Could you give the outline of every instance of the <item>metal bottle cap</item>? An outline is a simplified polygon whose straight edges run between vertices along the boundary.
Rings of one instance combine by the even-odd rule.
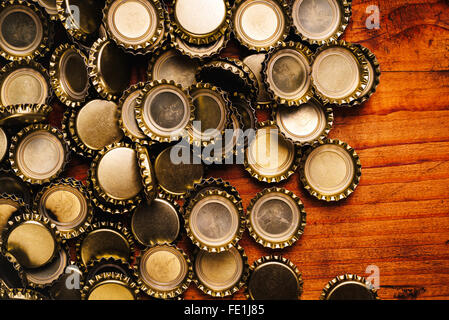
[[[86,281],[93,279],[98,275],[107,272],[113,272],[122,274],[133,279],[137,279],[137,274],[133,268],[131,267],[129,263],[123,260],[110,257],[108,258],[103,257],[103,258],[96,260],[91,260],[86,266],[82,266],[84,276]]]
[[[248,299],[255,300],[298,300],[302,292],[302,285],[303,283],[301,275],[297,267],[289,260],[280,256],[265,256],[254,262],[250,269],[250,276],[247,286],[246,295]]]
[[[226,0],[174,0],[172,19],[174,30],[181,38],[189,43],[198,44],[208,44],[216,41],[226,33],[230,24],[230,6]]]
[[[96,276],[87,282],[82,291],[82,299],[85,300],[136,300],[139,290],[135,282],[130,278],[120,273],[110,272],[106,272]]]
[[[248,129],[255,129],[257,125],[257,119],[253,105],[251,101],[247,97],[242,94],[234,93],[230,98],[232,105],[236,109],[240,116],[242,120],[242,130],[244,131]]]
[[[157,186],[154,169],[150,157],[149,152],[147,147],[136,144],[135,149],[137,154],[138,164],[140,171],[141,179],[143,187],[144,192],[147,200],[152,201],[156,197],[157,191]]]
[[[119,142],[123,137],[123,133],[120,129],[118,122],[117,106],[114,102],[103,100],[92,100],[77,111],[73,110],[67,110],[64,115],[63,124],[63,131],[65,136],[73,151],[85,157],[94,157],[98,151],[111,144]]]
[[[41,7],[45,9],[51,20],[57,20],[59,19],[57,10],[56,1],[57,0],[32,0],[38,3]]]
[[[45,104],[20,104],[18,105],[13,105],[2,107],[0,107],[0,125],[6,127],[14,128],[41,122],[46,122],[53,108]]]
[[[192,153],[191,149],[187,147],[179,147],[172,146],[162,151],[157,157],[154,164],[156,178],[161,189],[169,196],[175,198],[183,197],[187,192],[189,190],[193,188],[194,184],[201,181],[204,173],[204,169],[202,164],[192,163],[194,155]],[[183,163],[182,161],[179,163],[173,162],[171,157],[172,149],[174,154],[177,154],[180,158],[183,155],[187,155],[189,163]]]
[[[31,206],[33,201],[33,197],[31,187],[28,183],[24,182],[21,178],[17,177],[12,170],[6,170],[0,167],[0,194],[7,194],[15,196],[18,198],[23,200],[26,205]]]
[[[377,295],[377,291],[375,289],[371,288],[369,283],[362,277],[356,275],[346,274],[345,275],[339,276],[330,281],[325,287],[320,297],[321,300],[374,300],[379,299]]]
[[[195,277],[194,280],[198,288],[205,293],[214,297],[224,297],[229,296],[238,291],[246,283],[249,273],[249,267],[246,255],[243,248],[238,245],[227,250],[219,253],[212,253],[202,250],[199,251],[195,257],[194,266]]]
[[[76,244],[76,249],[77,261],[81,264],[87,265],[93,260],[98,260],[102,258],[110,258],[121,259],[129,262],[134,251],[134,242],[131,233],[120,223],[101,221],[91,224],[86,230],[86,232],[79,237]]]
[[[0,162],[2,162],[4,158],[8,151],[9,140],[4,130],[0,127]]]
[[[23,269],[17,261],[14,256],[9,253],[0,253],[0,287],[15,288],[21,288],[26,286],[27,280]]]
[[[63,137],[62,133],[56,129],[48,125],[32,125],[23,129],[12,138],[9,153],[11,167],[18,176],[25,181],[35,184],[43,184],[49,182],[58,176],[63,170],[68,160],[69,151],[68,146]]]
[[[49,220],[41,215],[24,213],[26,214],[16,216],[8,222],[7,228],[2,235],[2,248],[3,252],[8,251],[14,256],[22,267],[27,268],[38,268],[50,263],[59,251],[60,236],[54,225],[50,224]]]
[[[84,285],[84,277],[83,273],[80,269],[79,265],[72,261],[71,260],[69,264],[66,268],[65,272],[55,281],[51,285],[48,290],[51,299],[56,300],[81,300],[81,290]],[[80,281],[79,289],[75,285],[72,289],[67,287],[67,281],[73,281],[74,277]]]
[[[73,45],[67,44],[61,44],[54,52],[51,58],[50,65],[50,77],[52,87],[56,95],[61,102],[70,107],[79,107],[85,100],[88,94],[89,84],[89,76],[87,67],[88,61],[85,55]]]
[[[345,0],[321,0],[317,1],[307,0],[295,0],[293,4],[291,13],[295,32],[304,40],[312,44],[322,45],[336,40],[342,35],[348,24],[351,16],[351,1]]]
[[[7,222],[12,216],[27,213],[29,213],[28,205],[25,204],[22,199],[19,198],[14,195],[5,193],[0,193],[0,234],[3,229],[7,227]]]
[[[103,22],[110,37],[118,44],[126,49],[132,50],[139,52],[144,53],[146,49],[158,41],[160,35],[164,33],[164,11],[160,0],[153,0],[149,1],[141,0],[122,1],[116,0],[108,0],[103,11]]]
[[[263,63],[267,56],[267,54],[263,53],[256,54],[250,55],[243,59],[243,63],[244,63],[249,67],[256,77],[258,85],[257,107],[261,108],[269,106],[272,102],[270,95],[267,90],[266,85],[263,79],[262,71],[263,67]]]
[[[319,100],[312,98],[311,100],[297,107],[287,107],[282,105],[278,107],[274,113],[274,117],[275,121],[278,126],[280,131],[286,138],[299,145],[307,145],[312,144],[317,140],[322,140],[326,139],[332,127],[334,118],[332,108],[323,106]]]
[[[49,299],[42,294],[40,292],[29,289],[23,288],[10,288],[4,289],[0,288],[0,300],[47,300]]]
[[[371,50],[359,44],[355,45],[359,47],[368,63],[368,81],[365,89],[357,100],[357,103],[362,103],[368,100],[376,90],[376,89],[379,84],[381,72],[379,63],[375,55],[371,51]]]
[[[71,178],[56,181],[45,187],[37,194],[34,205],[37,212],[45,216],[56,226],[60,233],[62,238],[69,239],[77,237],[85,231],[92,219],[93,211],[93,207],[87,191],[81,182]]]
[[[245,218],[241,201],[230,194],[219,189],[214,188],[200,193],[190,201],[186,209],[184,218],[187,234],[194,244],[201,249],[211,252],[220,252],[228,250],[236,244],[240,239],[245,229]]]
[[[289,4],[283,0],[267,0],[249,1],[237,0],[232,8],[232,12],[234,33],[237,39],[245,46],[252,50],[263,51],[267,51],[275,47],[287,37],[290,28],[289,9]]]
[[[151,247],[140,255],[135,267],[139,277],[138,284],[143,292],[153,297],[165,299],[170,298],[174,298],[180,295],[187,289],[191,282],[193,277],[192,265],[187,255],[180,249],[172,245],[160,245]]]
[[[161,142],[169,142],[178,140],[191,125],[193,117],[193,110],[192,99],[186,90],[182,86],[171,81],[163,80],[156,80],[147,84],[142,90],[141,94],[136,101],[136,119],[141,130],[149,137],[154,140]]]
[[[0,4],[0,53],[5,59],[12,60],[20,60],[25,59],[32,60],[38,57],[46,54],[49,50],[49,26],[47,18],[41,10],[36,6],[28,1],[18,0],[4,1]]]
[[[148,72],[148,79],[153,80],[171,80],[181,85],[185,88],[188,88],[196,82],[195,75],[198,65],[197,61],[193,60],[189,56],[183,55],[174,49],[168,50],[164,47],[153,55],[149,63]]]
[[[133,213],[131,221],[131,229],[134,236],[138,242],[145,246],[150,246],[158,244],[171,243],[177,239],[181,228],[179,214],[179,207],[176,203],[163,198],[157,198],[152,201],[142,201]]]
[[[359,47],[341,40],[337,42],[333,42],[319,48],[313,59],[312,66],[312,83],[317,94],[323,102],[328,102],[334,104],[358,104],[358,100],[361,96],[367,86],[369,75],[368,63]]]
[[[285,139],[278,129],[275,123],[271,121],[259,123],[259,127],[256,132],[254,138],[249,144],[245,153],[245,170],[249,172],[251,176],[261,181],[270,183],[283,181],[289,178],[296,170],[299,164],[300,156],[300,149],[293,144],[290,140]]]
[[[180,37],[175,35],[172,36],[172,44],[174,48],[175,48],[184,55],[186,55],[192,58],[200,59],[205,59],[219,54],[226,46],[230,39],[230,32],[226,32],[224,35],[214,42],[206,45],[197,45],[189,43],[185,41]]]
[[[290,42],[286,43],[282,43],[278,49],[270,53],[264,62],[263,69],[263,76],[267,84],[267,88],[278,104],[285,104],[290,106],[295,105],[299,105],[306,102],[313,97],[313,91],[311,77],[310,78],[312,53],[310,49],[300,43]]]
[[[358,184],[361,176],[361,164],[358,156],[354,149],[344,142],[337,140],[328,139],[324,141],[317,141],[311,148],[306,151],[301,160],[299,172],[301,181],[308,192],[313,196],[320,200],[331,201],[338,201],[347,197],[354,191]]]
[[[39,64],[33,61],[22,60],[9,63],[2,68],[0,72],[0,101],[1,105],[5,106],[23,104],[46,104],[50,96],[50,90],[49,77],[46,69]]]
[[[279,249],[290,246],[298,240],[303,234],[306,223],[306,213],[303,205],[300,199],[292,192],[283,188],[272,187],[274,188],[265,189],[257,194],[251,201],[247,209],[247,226],[250,234],[257,242],[266,247],[274,249]]]
[[[90,50],[88,63],[89,71],[89,75],[96,90],[102,98],[109,100],[117,100],[124,90],[128,88],[131,78],[131,64],[128,55],[111,40],[107,38],[99,38],[92,46]]]

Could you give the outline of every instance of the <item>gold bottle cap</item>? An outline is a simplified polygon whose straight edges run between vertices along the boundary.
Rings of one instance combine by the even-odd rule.
[[[89,102],[77,111],[68,109],[64,114],[62,128],[64,136],[70,145],[71,149],[82,156],[89,157],[94,157],[98,151],[111,144],[120,142],[124,136],[119,126],[118,119],[118,109],[117,104],[111,101],[95,99]]]
[[[273,117],[282,134],[296,144],[303,145],[308,145],[312,144],[317,140],[322,140],[326,139],[332,127],[334,118],[332,109],[328,106],[325,107],[319,100],[312,98],[311,100],[297,107],[287,107],[283,105],[278,107],[274,113]]]
[[[313,97],[313,91],[311,77],[310,78],[311,70],[312,51],[308,48],[300,43],[290,42],[280,44],[279,48],[271,52],[263,63],[263,75],[267,85],[268,90],[278,104],[285,104],[289,106],[295,105],[299,105],[306,102]]]
[[[76,251],[77,261],[82,265],[88,265],[93,260],[98,260],[102,258],[113,258],[123,260],[127,262],[131,260],[135,250],[135,247],[132,234],[120,223],[115,223],[108,221],[100,221],[90,225],[86,228],[86,232],[79,237],[76,243]]]
[[[49,26],[46,15],[35,5],[28,1],[20,0],[12,0],[10,1],[2,1],[0,5],[0,53],[6,60],[23,60],[21,59],[31,60],[44,55],[49,51]]]
[[[178,140],[191,125],[193,117],[193,105],[192,100],[188,92],[182,86],[171,81],[163,80],[156,80],[147,84],[142,90],[141,94],[136,101],[136,120],[141,130],[149,137],[154,140],[161,142],[169,142]]]
[[[337,140],[328,139],[324,141],[318,141],[310,148],[305,152],[301,160],[299,172],[301,181],[308,192],[313,196],[320,200],[331,201],[338,201],[347,197],[353,193],[359,182],[361,175],[361,164],[358,156],[354,149],[344,142]]]
[[[33,61],[23,61],[15,61],[8,64],[3,67],[0,72],[0,104],[4,106],[27,104],[46,104],[51,95],[51,91],[49,82],[49,78],[47,70],[37,63]]]
[[[371,51],[371,50],[359,44],[354,44],[359,47],[368,63],[368,80],[367,85],[365,89],[357,100],[357,103],[360,104],[368,100],[375,92],[379,84],[381,72],[379,63],[375,55]]]
[[[248,99],[245,95],[238,93],[234,93],[230,98],[232,105],[240,115],[242,120],[242,130],[244,131],[248,129],[255,129],[257,125],[257,119],[253,105],[250,99]]]
[[[32,205],[33,200],[33,196],[32,192],[31,187],[28,183],[23,181],[22,179],[15,175],[15,173],[11,170],[6,170],[0,167],[0,194],[7,193],[5,194],[13,195],[20,199],[24,201],[25,204],[29,206]]]
[[[151,247],[141,254],[135,264],[135,268],[138,274],[138,284],[143,292],[153,297],[165,299],[174,298],[182,294],[187,289],[191,282],[193,277],[192,265],[187,255],[180,249],[172,245],[159,245]]]
[[[250,273],[249,280],[247,284],[246,293],[247,298],[253,300],[298,300],[302,292],[302,287],[303,283],[301,274],[296,266],[289,260],[281,256],[265,256],[254,262],[254,263],[250,268]]]
[[[26,213],[30,213],[29,208],[23,201],[23,200],[14,195],[5,193],[0,193],[0,232],[6,228],[8,224],[8,220],[13,216]]]
[[[322,292],[320,298],[322,300],[375,300],[379,299],[377,295],[377,290],[375,290],[369,282],[367,282],[365,278],[356,275],[348,274],[338,276],[327,283]]]
[[[194,109],[194,121],[200,122],[201,126],[200,128],[194,125],[189,133],[191,137],[192,142],[197,145],[201,145],[205,146],[209,144],[213,144],[216,140],[221,138],[221,136],[228,125],[229,117],[228,113],[231,105],[226,93],[218,88],[206,83],[199,82],[199,83],[193,85],[189,88],[189,92],[192,98]]]
[[[13,170],[24,181],[34,184],[43,184],[49,182],[58,176],[63,170],[68,160],[69,152],[69,148],[60,131],[48,125],[39,125],[31,125],[23,129],[12,138],[9,153],[9,159]]]
[[[199,45],[204,44],[208,44],[216,41],[225,34],[230,26],[230,15],[231,15],[229,3],[225,0],[175,0],[171,20],[173,23],[174,32],[180,36],[186,42]]]
[[[136,120],[135,113],[136,101],[145,85],[145,82],[140,82],[131,86],[124,92],[118,103],[119,124],[125,136],[129,138],[133,142],[138,143],[143,145],[152,144],[149,140],[139,127]]]
[[[141,199],[141,192],[143,189],[143,183],[140,171],[137,151],[128,144],[118,143],[106,147],[100,151],[92,163],[89,172],[89,181],[92,190],[98,201],[103,202],[107,205],[123,207],[122,213],[126,212],[126,208],[130,210],[136,207]]]
[[[95,278],[88,281],[82,290],[82,300],[137,300],[137,297],[139,290],[135,282],[130,278],[120,273],[112,272],[106,272],[95,276]]]
[[[294,30],[303,40],[313,44],[322,45],[336,40],[342,35],[348,24],[351,16],[351,0],[321,0],[317,1],[307,0],[295,0],[293,4],[291,12]]]
[[[7,252],[2,254],[0,251],[0,290],[3,288],[7,289],[8,288],[19,288],[26,287],[27,283],[27,280],[23,269],[17,261],[14,256]]]
[[[134,280],[137,279],[137,274],[134,269],[130,265],[129,263],[123,260],[110,257],[104,257],[97,260],[91,260],[86,266],[82,265],[81,268],[84,275],[85,281],[93,279],[98,275],[102,273],[109,272],[113,272],[122,274]]]
[[[162,151],[157,157],[154,164],[156,178],[162,191],[167,194],[167,196],[174,199],[177,198],[182,198],[194,185],[202,180],[204,172],[204,168],[200,161],[198,164],[193,162],[194,155],[190,148],[186,147],[182,147],[171,146]],[[183,155],[187,154],[190,163],[179,162],[181,163],[172,162],[171,152],[180,157]]]
[[[358,100],[364,92],[368,82],[369,74],[368,63],[359,47],[341,40],[337,42],[333,42],[319,48],[313,58],[312,67],[312,83],[317,94],[323,102],[342,105],[347,104],[358,104]]]
[[[249,144],[245,152],[245,168],[252,176],[260,181],[270,183],[279,182],[288,179],[296,170],[299,164],[300,158],[300,148],[296,147],[290,140],[285,139],[274,122],[270,121],[259,123],[259,127],[256,132],[254,138]]]
[[[133,213],[131,221],[131,229],[134,236],[138,242],[145,246],[149,246],[174,242],[178,237],[180,232],[181,226],[179,215],[179,207],[176,202],[166,199],[158,197],[152,201],[142,201]],[[147,222],[151,220],[151,224]]]
[[[73,45],[67,44],[61,44],[54,52],[51,57],[50,64],[50,77],[52,87],[56,95],[61,102],[70,107],[80,107],[87,97],[89,88],[89,76],[87,67],[88,61],[85,55]]]
[[[0,126],[0,162],[2,162],[4,158],[8,151],[9,146],[9,141],[8,137],[3,129]]]
[[[42,8],[44,8],[47,13],[52,21],[55,21],[59,19],[58,14],[56,3],[56,0],[33,0],[33,1],[38,3]]]
[[[194,244],[201,249],[211,252],[221,252],[229,249],[238,243],[245,229],[245,218],[241,201],[230,194],[222,190],[213,188],[200,193],[194,198],[189,203],[184,214],[185,226],[187,234]]]
[[[260,244],[266,247],[274,249],[281,249],[294,244],[303,234],[306,223],[306,214],[303,204],[300,199],[292,192],[283,188],[272,187],[274,188],[265,189],[257,194],[251,201],[247,209],[247,225],[250,235]]]
[[[74,261],[70,261],[66,268],[66,272],[71,271],[67,273],[64,272],[56,281],[54,281],[48,289],[49,296],[53,300],[81,300],[81,290],[84,286],[84,275],[82,271],[80,266]],[[67,288],[67,281],[72,281],[74,276],[78,277],[80,284],[78,290],[76,287],[72,288]]]
[[[266,85],[263,79],[262,71],[263,67],[263,63],[267,56],[267,54],[263,53],[256,53],[258,54],[253,54],[244,58],[243,62],[249,67],[256,77],[258,85],[257,107],[260,108],[264,108],[269,106],[272,104],[272,100],[267,90]]]
[[[267,51],[279,45],[279,42],[283,41],[287,36],[290,28],[289,7],[288,1],[280,0],[269,0],[249,1],[237,0],[232,9],[232,19],[235,36],[242,44],[251,50],[262,51]]]
[[[70,178],[56,181],[44,187],[36,196],[34,204],[35,209],[38,213],[43,215],[51,221],[51,223],[55,224],[60,233],[62,238],[69,239],[77,237],[84,232],[91,221],[93,213],[93,207],[87,190],[80,181]]]
[[[0,300],[47,300],[49,299],[42,294],[37,291],[31,290],[32,289],[20,288],[10,288],[8,289],[0,289]]]
[[[102,11],[104,3],[103,1],[91,0],[56,0],[56,5],[58,12],[59,19],[63,24],[70,36],[77,40],[85,42],[90,42],[97,37],[102,20]],[[72,9],[76,7],[76,10]]]
[[[61,239],[59,233],[54,225],[50,224],[48,219],[38,214],[25,213],[25,214],[16,216],[9,220],[7,227],[2,235],[2,248],[3,252],[9,251],[17,260],[22,267],[31,269],[41,267],[51,262],[59,250]]]
[[[89,75],[96,90],[102,98],[109,100],[117,100],[122,93],[124,91],[128,88],[131,78],[131,63],[128,55],[111,40],[107,38],[99,38],[92,46],[90,50],[88,63],[89,71]]]
[[[162,4],[159,0],[153,0],[149,1],[143,0],[132,0],[128,1],[108,0],[103,11],[103,22],[110,38],[114,40],[119,45],[127,49],[139,52],[144,53],[146,49],[158,41],[159,37],[164,33],[165,28],[164,26],[165,16]]]
[[[197,61],[193,60],[189,56],[183,55],[174,49],[168,50],[164,47],[153,55],[149,63],[148,72],[148,79],[153,80],[171,80],[181,85],[185,88],[188,88],[196,82],[195,75],[198,65]]]
[[[232,295],[241,289],[246,282],[249,274],[249,267],[246,255],[243,248],[238,245],[227,250],[219,253],[212,253],[202,250],[199,251],[195,257],[194,266],[195,277],[194,280],[198,288],[206,294],[215,297],[224,297]]]
[[[185,41],[179,36],[173,35],[171,45],[184,55],[186,55],[192,58],[200,59],[200,60],[212,57],[219,54],[226,46],[230,39],[230,32],[226,32],[224,35],[214,42],[206,45],[197,45],[189,43]]]
[[[44,104],[21,104],[19,105],[13,105],[2,107],[0,107],[0,125],[13,128],[36,123],[45,122],[48,120],[49,115],[54,108]]]
[[[148,201],[152,201],[156,197],[157,191],[157,186],[154,169],[150,157],[149,152],[147,147],[136,144],[135,147],[137,155],[139,168],[145,195]]]

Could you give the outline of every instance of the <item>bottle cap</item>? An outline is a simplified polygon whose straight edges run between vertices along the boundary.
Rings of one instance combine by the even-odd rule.
[[[120,223],[115,223],[107,221],[99,221],[88,226],[85,233],[78,238],[76,244],[76,249],[77,261],[82,265],[86,265],[93,260],[98,260],[102,258],[110,258],[121,259],[125,261],[130,261],[135,249],[132,234]]]
[[[49,299],[42,294],[36,291],[30,289],[22,288],[7,288],[5,289],[1,288],[0,291],[0,300],[47,300]]]
[[[110,38],[118,44],[128,50],[131,50],[137,53],[145,53],[148,48],[158,41],[160,37],[165,31],[165,15],[162,2],[158,0],[153,0],[149,1],[143,0],[122,1],[116,0],[107,0],[105,8],[103,10],[103,22]]]
[[[262,51],[267,51],[279,45],[279,42],[284,40],[288,35],[290,27],[289,5],[287,1],[281,0],[273,0],[251,1],[236,0],[232,10],[232,14],[233,30],[236,37],[242,44],[251,50]]]
[[[245,229],[245,219],[241,201],[225,191],[213,188],[200,193],[197,196],[190,200],[189,204],[186,208],[184,217],[187,234],[194,244],[201,249],[211,252],[221,252],[229,249],[238,243]]]
[[[324,141],[318,141],[310,148],[305,152],[301,160],[299,172],[301,181],[307,191],[313,196],[320,200],[328,201],[338,201],[347,197],[354,191],[358,184],[361,176],[361,165],[360,160],[355,150],[346,143],[338,140],[329,139]]]
[[[171,16],[171,20],[175,33],[181,37],[186,42],[200,45],[203,44],[208,44],[216,41],[224,35],[228,30],[230,26],[230,15],[231,15],[229,3],[225,0],[175,0],[173,6],[173,12]]]
[[[236,110],[236,111],[240,116],[242,124],[242,129],[244,132],[249,129],[256,129],[257,125],[257,119],[253,105],[250,99],[248,99],[245,95],[238,93],[234,93],[230,98],[232,105]],[[245,147],[247,147],[248,141],[248,137],[245,137]]]
[[[8,225],[2,235],[2,248],[3,252],[7,251],[11,253],[22,267],[31,269],[41,267],[51,262],[59,250],[61,239],[59,233],[54,225],[50,224],[49,219],[37,214],[26,213],[14,217],[8,221]]]
[[[55,281],[51,285],[48,289],[49,295],[51,299],[56,300],[81,300],[81,290],[84,285],[84,276],[79,266],[76,262],[70,261],[63,274]],[[75,279],[79,280],[80,284],[78,288],[77,286],[69,287],[67,285],[67,281],[74,284]]]
[[[137,122],[141,130],[149,137],[154,140],[161,142],[169,142],[178,140],[181,136],[185,135],[185,130],[191,126],[191,122],[193,118],[193,107],[192,100],[186,89],[172,81],[162,80],[155,80],[147,84],[142,90],[141,94],[136,101],[136,110],[135,108]]]
[[[230,32],[226,32],[225,34],[216,41],[206,45],[197,45],[184,41],[180,36],[172,35],[171,39],[173,47],[183,54],[193,58],[202,60],[203,59],[210,58],[219,54],[226,46],[230,39]]]
[[[28,205],[24,203],[22,199],[19,198],[14,195],[5,193],[0,193],[0,231],[7,227],[7,222],[12,216],[19,215],[26,213],[30,213]]]
[[[59,231],[63,239],[69,239],[77,237],[85,231],[92,219],[93,211],[93,207],[87,190],[81,182],[69,177],[68,179],[61,179],[46,186],[36,195],[34,207],[37,212],[50,220],[54,224]]]
[[[24,104],[46,104],[51,96],[51,92],[48,73],[46,69],[39,64],[33,61],[23,61],[15,61],[8,64],[3,67],[0,72],[0,101],[1,105],[6,106]]]
[[[167,50],[167,48],[163,47],[152,55],[148,67],[148,79],[153,80],[171,80],[181,85],[185,88],[188,88],[196,82],[195,78],[195,74],[198,67],[198,62],[189,57],[190,56],[183,55],[174,49]]]
[[[27,280],[23,269],[17,261],[14,256],[7,252],[5,253],[0,252],[0,287],[13,288],[17,288],[26,287],[27,284]]]
[[[266,256],[257,260],[250,268],[250,273],[249,280],[247,284],[246,293],[247,298],[253,300],[298,300],[302,292],[302,287],[303,283],[301,274],[296,266],[289,260],[281,256]]]
[[[120,99],[118,103],[118,112],[119,124],[125,136],[129,138],[133,142],[138,143],[144,145],[151,144],[151,142],[138,126],[135,114],[136,101],[145,85],[144,81],[136,84],[129,87],[123,94]]]
[[[279,182],[288,179],[296,170],[299,164],[301,150],[297,147],[289,140],[285,139],[273,121],[267,121],[260,123],[254,137],[245,152],[245,170],[249,172],[257,180],[269,183]]]
[[[56,0],[56,4],[59,18],[63,24],[70,36],[77,40],[87,43],[88,42],[92,42],[98,36],[99,30],[102,20],[102,11],[104,3],[103,1],[89,0]],[[76,7],[76,10],[72,9]]]
[[[187,191],[193,188],[194,184],[199,182],[202,180],[204,173],[204,168],[201,162],[195,164],[193,153],[189,147],[181,146],[171,146],[162,151],[157,157],[154,164],[156,178],[162,191],[171,199],[183,198]],[[188,163],[184,162],[183,159],[188,160]],[[173,152],[175,159],[173,158],[171,154]],[[178,158],[181,162],[177,163]]]
[[[200,123],[201,127],[199,128],[194,125],[189,133],[192,141],[195,145],[201,145],[206,146],[210,144],[214,144],[217,139],[220,139],[228,125],[229,119],[229,111],[231,107],[231,103],[226,93],[218,88],[206,83],[199,82],[199,83],[192,85],[189,89],[189,94],[191,95],[194,107],[194,120]]]
[[[34,124],[23,129],[12,138],[9,153],[9,159],[13,170],[24,181],[34,184],[43,184],[49,182],[58,176],[63,170],[68,161],[69,152],[69,148],[60,131],[48,125]]]
[[[95,99],[87,103],[80,110],[72,110],[68,109],[64,114],[62,125],[62,131],[71,148],[71,150],[80,155],[86,157],[95,157],[98,151],[111,144],[121,141],[123,137],[123,133],[120,128],[118,122],[118,109],[117,104],[111,101]]]
[[[8,137],[3,129],[0,126],[0,163],[2,162],[4,158],[8,151],[9,147],[9,141]]]
[[[142,181],[143,189],[147,200],[152,201],[156,197],[157,191],[157,186],[154,169],[150,157],[149,152],[147,147],[139,145],[140,144],[135,144],[135,147],[137,155],[139,168]]]
[[[262,109],[268,107],[272,104],[272,100],[270,95],[267,90],[266,85],[263,79],[262,71],[263,67],[263,63],[267,56],[267,53],[259,53],[253,54],[248,56],[243,59],[243,63],[247,65],[251,70],[256,77],[258,85],[257,108]]]
[[[41,7],[45,9],[45,10],[49,16],[50,20],[55,21],[59,19],[57,10],[56,1],[57,0],[33,0],[33,1],[38,3]]]
[[[118,259],[111,257],[106,258],[104,257],[97,260],[91,260],[86,266],[82,266],[83,272],[85,276],[85,282],[95,278],[98,275],[106,272],[110,272],[119,273],[132,279],[133,280],[137,280],[137,275],[134,269],[130,265],[129,263],[121,259]]]
[[[179,236],[181,225],[179,214],[179,206],[176,202],[168,200],[163,197],[158,197],[152,201],[142,201],[133,214],[131,220],[131,229],[134,236],[139,243],[145,246],[149,246],[174,242]],[[151,224],[147,222],[151,220]]]
[[[15,128],[36,123],[46,122],[53,108],[45,104],[20,104],[18,105],[12,105],[8,106],[0,107],[0,125],[6,127]]]
[[[120,207],[117,213],[125,213],[135,208],[141,199],[141,192],[143,189],[142,179],[138,162],[138,155],[135,149],[128,144],[118,143],[106,147],[100,151],[92,163],[89,172],[89,183],[95,197],[94,204],[102,202],[107,206],[116,206]]]
[[[377,295],[377,290],[373,289],[370,283],[365,280],[365,278],[356,275],[348,274],[338,276],[332,280],[326,285],[321,294],[320,299],[323,300],[375,300],[379,299]]]
[[[303,234],[306,223],[306,214],[303,204],[300,199],[292,192],[283,188],[272,187],[274,188],[265,189],[257,194],[251,201],[247,209],[247,225],[250,235],[260,244],[266,247],[274,249],[281,249],[293,245]]]
[[[329,0],[325,1],[295,0],[293,3],[291,12],[294,30],[303,40],[313,44],[322,45],[336,40],[342,35],[348,24],[351,16],[351,0]]]
[[[7,193],[5,194],[13,195],[22,200],[23,200],[26,205],[31,206],[33,201],[33,196],[32,192],[31,187],[28,183],[23,181],[23,180],[16,176],[12,170],[6,170],[0,167],[0,194]]]
[[[51,57],[50,64],[50,77],[52,87],[56,95],[61,102],[70,107],[80,107],[87,97],[89,88],[89,76],[87,67],[88,61],[85,55],[74,45],[66,44],[61,44],[54,52]]]
[[[369,75],[368,63],[359,47],[341,40],[339,41],[330,43],[319,48],[313,58],[312,65],[312,83],[317,95],[323,102],[328,103],[342,105],[353,104],[359,104],[359,99],[367,86]]]
[[[291,140],[294,143],[302,146],[312,144],[317,140],[322,140],[326,139],[332,127],[334,118],[332,108],[328,106],[324,106],[318,99],[313,98],[307,102],[296,107],[289,107],[282,105],[277,108],[273,113],[273,117],[281,132],[286,138]]]
[[[82,290],[82,300],[137,300],[137,297],[139,290],[135,282],[130,278],[120,273],[112,272],[106,272],[95,276],[95,278],[88,281]]]
[[[46,15],[36,6],[28,1],[18,0],[13,0],[9,1],[2,1],[0,5],[0,31],[1,35],[0,42],[0,53],[6,60],[23,60],[21,59],[31,60],[44,55],[49,51],[49,26]]]
[[[195,257],[194,266],[195,277],[194,280],[198,288],[206,294],[215,297],[224,297],[232,295],[241,289],[246,282],[249,274],[249,267],[246,255],[243,248],[238,245],[227,250],[219,253],[211,253],[203,250],[199,250]]]
[[[289,106],[298,105],[306,102],[313,97],[313,91],[311,77],[310,78],[311,70],[312,51],[308,48],[300,43],[290,42],[280,44],[279,48],[271,52],[263,63],[263,74],[268,90],[278,104],[284,104]]]
[[[367,85],[365,89],[357,100],[357,103],[360,104],[368,100],[375,92],[379,84],[381,72],[379,63],[375,55],[371,51],[371,50],[359,44],[354,44],[359,47],[368,63],[368,80]]]
[[[187,255],[180,249],[172,245],[158,245],[152,247],[141,253],[134,267],[138,274],[138,284],[141,288],[141,290],[150,296],[157,298],[165,299],[174,298],[180,295],[187,289],[191,282],[193,277],[192,265]]]
[[[122,93],[124,91],[128,88],[131,78],[131,64],[128,55],[111,40],[107,38],[99,38],[92,46],[89,53],[89,59],[88,63],[89,71],[89,75],[96,90],[102,98],[109,100],[117,100]]]

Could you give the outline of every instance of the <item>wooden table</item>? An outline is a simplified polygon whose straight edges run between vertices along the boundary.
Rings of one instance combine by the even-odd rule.
[[[449,4],[447,0],[354,0],[352,20],[343,38],[348,41],[360,43],[372,50],[380,62],[382,73],[380,86],[370,100],[362,106],[350,109],[335,109],[335,125],[329,137],[345,141],[355,148],[361,159],[363,168],[361,181],[355,193],[346,200],[331,205],[313,199],[303,190],[297,173],[280,185],[295,192],[304,202],[307,213],[307,224],[303,237],[292,247],[284,250],[272,251],[256,244],[246,233],[240,243],[245,248],[250,263],[262,256],[275,253],[291,259],[301,271],[304,282],[302,299],[318,299],[325,284],[337,275],[352,273],[364,276],[367,266],[376,265],[380,272],[380,299],[449,299],[449,59]],[[232,183],[240,191],[245,208],[252,197],[268,185],[255,182],[238,164],[210,170],[209,176],[220,177]],[[368,30],[365,26],[367,5],[379,5],[381,16],[379,30]],[[65,175],[85,179],[87,166],[75,157]],[[192,284],[185,295],[186,299],[209,299]],[[57,104],[51,122],[57,126],[61,116],[61,107]],[[189,240],[184,238],[179,245],[191,252],[192,246]],[[244,299],[242,290],[232,298]],[[264,112],[258,114],[259,120],[266,119]]]

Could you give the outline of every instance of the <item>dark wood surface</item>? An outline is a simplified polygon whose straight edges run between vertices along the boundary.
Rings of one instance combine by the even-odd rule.
[[[364,276],[367,265],[377,265],[380,271],[380,299],[449,299],[449,53],[449,2],[445,0],[354,0],[352,20],[343,38],[348,41],[360,43],[369,48],[376,54],[382,69],[381,81],[377,91],[369,101],[360,107],[335,110],[335,124],[330,136],[347,142],[358,151],[363,166],[361,182],[356,191],[349,199],[333,204],[327,204],[313,199],[303,190],[297,173],[280,185],[294,191],[304,202],[307,213],[307,224],[304,235],[292,248],[273,251],[256,244],[246,233],[240,243],[245,248],[250,263],[262,256],[274,253],[281,254],[294,262],[302,273],[305,288],[301,299],[318,299],[325,284],[337,275],[352,273]],[[254,181],[239,164],[214,168],[208,172],[209,176],[220,177],[232,183],[241,194],[245,208],[256,193],[268,186]],[[381,15],[380,30],[366,30],[366,7],[372,4],[379,5]],[[74,157],[65,175],[85,179],[88,165]],[[184,296],[188,299],[209,299],[192,284]],[[62,107],[56,103],[51,122],[59,126]],[[179,245],[192,253],[190,240],[184,238]],[[231,47],[226,53],[239,55],[239,51]],[[244,299],[242,290],[232,298]],[[267,113],[259,112],[259,120],[266,119]]]

